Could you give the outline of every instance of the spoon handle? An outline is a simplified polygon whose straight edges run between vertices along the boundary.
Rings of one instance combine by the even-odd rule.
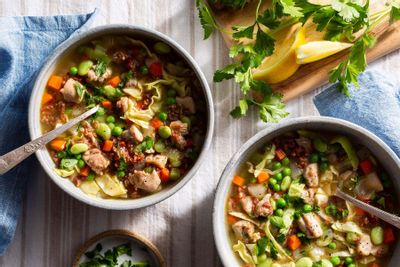
[[[76,124],[85,119],[93,114],[100,108],[96,106],[71,120],[59,127],[28,143],[17,148],[0,157],[0,175],[1,175],[7,172],[15,166],[48,143],[67,130]]]
[[[368,204],[353,197],[349,195],[338,189],[336,189],[336,191],[335,195],[345,200],[350,202],[356,206],[375,216],[396,227],[400,229],[400,217],[397,216],[387,212]]]

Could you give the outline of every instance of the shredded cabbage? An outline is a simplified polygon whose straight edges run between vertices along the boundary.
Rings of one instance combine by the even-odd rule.
[[[110,176],[106,174],[105,175],[99,176],[95,178],[95,181],[100,188],[101,188],[103,192],[109,196],[116,197],[123,197],[127,192],[126,188],[123,185],[115,176],[113,177]]]
[[[337,222],[336,222],[330,227],[336,231],[341,232],[352,232],[357,234],[362,235],[362,231],[359,226],[355,223],[351,221],[349,221],[345,223]]]
[[[291,197],[296,197],[301,198],[303,195],[304,190],[305,186],[305,184],[298,183],[296,182],[292,182],[290,186],[288,191],[288,195]]]
[[[252,223],[258,227],[260,227],[261,223],[251,218],[246,214],[242,213],[243,212],[231,211],[233,212],[229,212],[229,215],[239,218]]]
[[[248,252],[246,247],[244,243],[239,240],[238,240],[237,244],[233,245],[233,251],[238,253],[241,259],[246,263],[251,264],[251,266],[255,266],[255,264],[252,257]]]
[[[254,175],[257,177],[260,173],[265,167],[268,164],[274,159],[275,155],[275,145],[272,144],[272,145],[266,147],[265,154],[264,152],[263,160],[259,163],[257,164],[255,168]]]
[[[287,258],[291,260],[293,260],[286,252],[281,246],[275,239],[271,232],[270,231],[270,220],[268,220],[264,228],[265,234],[266,232],[266,237],[270,240],[277,250],[278,252],[278,257],[282,257],[282,256]]]
[[[70,170],[61,169],[55,168],[54,171],[56,174],[60,176],[65,178],[70,176],[74,174],[75,172],[75,170],[74,169]]]
[[[280,233],[286,235],[290,229],[293,222],[293,218],[294,216],[295,210],[291,208],[285,210],[282,217],[283,221],[283,223],[284,227],[280,229]]]
[[[100,190],[100,188],[95,181],[83,181],[79,188],[85,193],[89,195],[91,195],[96,196]]]

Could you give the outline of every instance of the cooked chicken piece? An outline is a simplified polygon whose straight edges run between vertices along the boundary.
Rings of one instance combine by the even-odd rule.
[[[303,191],[302,193],[302,197],[301,197],[304,201],[305,203],[310,204],[314,204],[315,196],[315,190],[313,188],[309,188],[309,189]]]
[[[372,255],[376,257],[381,257],[385,256],[388,252],[389,250],[389,246],[385,244],[384,244],[377,246],[373,246],[371,252]]]
[[[240,201],[241,205],[243,209],[248,215],[253,216],[253,202],[251,197],[250,196],[246,196],[240,199]]]
[[[304,175],[308,187],[318,187],[319,182],[318,171],[318,165],[317,163],[314,163],[307,165],[304,171]]]
[[[171,137],[174,144],[180,149],[184,149],[187,143],[184,137],[183,136],[188,134],[188,124],[178,120],[171,122],[170,127],[172,131],[172,133]]]
[[[168,160],[168,157],[164,155],[147,155],[145,159],[146,163],[155,165],[156,166],[160,168],[165,168],[165,166]]]
[[[109,166],[110,162],[106,157],[99,149],[95,148],[94,148],[85,152],[83,156],[83,159],[90,168],[95,172],[100,175],[102,175],[104,170]]]
[[[112,72],[111,68],[107,68],[104,74],[100,76],[98,76],[94,70],[95,66],[92,67],[94,68],[89,70],[87,75],[89,83],[90,82],[98,82],[102,83],[106,80],[110,78],[112,74]]]
[[[193,114],[196,112],[195,104],[193,98],[189,96],[185,96],[187,97],[176,97],[176,101],[178,105],[181,105],[184,109]]]
[[[134,125],[133,125],[129,128],[129,132],[135,141],[139,143],[143,141],[143,135],[139,129]]]
[[[273,209],[270,203],[271,194],[266,194],[263,199],[259,202],[257,203],[255,211],[255,214],[258,216],[266,217],[272,214],[273,213]]]
[[[243,220],[240,220],[232,225],[232,229],[238,239],[245,243],[252,243],[257,241],[260,237],[259,233],[255,233],[255,226],[251,223],[247,221]]]
[[[301,230],[306,233],[307,237],[311,239],[320,238],[323,234],[323,232],[319,218],[316,214],[309,212],[311,213],[307,213],[303,214],[303,216],[298,219],[298,224]]]
[[[83,97],[83,92],[81,96],[78,95],[77,88],[75,87],[80,86],[83,88],[83,85],[71,78],[69,79],[68,79],[64,86],[60,91],[63,95],[65,101],[68,102],[79,103],[82,101]]]
[[[158,190],[160,188],[161,180],[158,174],[154,169],[152,173],[148,173],[143,171],[135,171],[127,176],[130,182],[136,186],[136,187],[148,192],[154,192]]]
[[[364,235],[361,236],[357,243],[357,253],[361,255],[362,256],[367,256],[371,254],[372,248],[372,243],[369,235],[364,234]]]
[[[98,140],[97,142],[95,130],[92,126],[88,121],[85,120],[81,122],[82,130],[82,131],[84,138],[83,142],[90,146],[91,147],[99,147]]]
[[[122,112],[125,113],[128,111],[129,107],[129,98],[124,96],[125,97],[121,97],[116,103],[117,108],[121,109]]]

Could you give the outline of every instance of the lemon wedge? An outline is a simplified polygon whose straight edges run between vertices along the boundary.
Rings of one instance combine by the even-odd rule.
[[[314,41],[299,46],[296,50],[297,58],[297,64],[304,64],[312,62],[317,61],[330,56],[339,52],[352,46],[352,43],[337,42],[327,41]]]
[[[287,79],[296,72],[300,65],[296,61],[296,49],[301,45],[305,43],[305,32],[299,23],[290,27],[281,30],[274,34],[273,36],[276,41],[274,54],[265,58],[259,67],[253,70],[253,78],[257,80],[262,80],[271,84],[278,83]]]

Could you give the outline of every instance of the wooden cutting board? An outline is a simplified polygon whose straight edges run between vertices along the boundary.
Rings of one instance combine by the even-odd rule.
[[[335,67],[346,58],[348,51],[344,51],[316,62],[311,63],[300,66],[296,73],[284,82],[272,85],[275,91],[283,93],[285,102],[313,90],[328,83],[328,72]],[[367,61],[371,62],[392,52],[400,47],[400,22],[390,25],[388,21],[385,21],[374,28],[372,34],[378,38],[376,45],[367,51]],[[256,6],[258,1],[253,1],[243,9],[234,11],[220,10],[213,10],[217,22],[227,33],[222,33],[228,48],[233,44],[230,34],[232,26],[239,25],[243,26],[250,25],[254,20]],[[310,41],[322,38],[324,34],[314,31],[312,25],[306,25],[309,29],[306,30],[306,40]],[[371,13],[381,10],[383,1],[376,0],[371,2]],[[262,8],[266,8],[269,3],[266,3]]]

